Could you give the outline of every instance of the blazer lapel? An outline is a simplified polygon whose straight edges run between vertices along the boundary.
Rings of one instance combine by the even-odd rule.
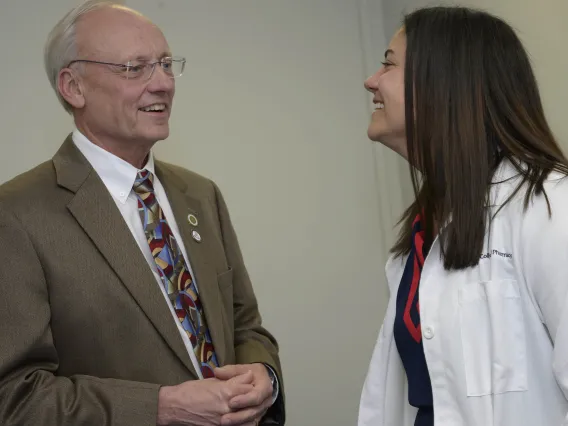
[[[183,241],[189,259],[187,259],[193,272],[202,305],[218,359],[220,365],[224,365],[226,360],[226,347],[225,330],[222,313],[224,309],[218,288],[217,277],[217,272],[210,260],[214,254],[211,244],[215,237],[212,232],[213,224],[207,223],[200,201],[190,196],[187,192],[187,184],[166,168],[163,164],[156,162],[156,173],[165,190]],[[198,226],[190,225],[188,218],[188,214],[193,214],[198,220]],[[199,232],[200,241],[194,238],[193,231]]]
[[[53,160],[57,175],[58,184],[74,192],[75,195],[67,207],[70,212],[88,235],[157,330],[187,368],[197,377],[194,367],[168,307],[155,278],[131,233],[104,184],[77,148],[69,136]]]

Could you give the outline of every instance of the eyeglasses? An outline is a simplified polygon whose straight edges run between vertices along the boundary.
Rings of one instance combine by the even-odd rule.
[[[117,74],[126,79],[132,80],[136,79],[141,80],[149,80],[153,75],[156,65],[159,65],[166,74],[172,78],[180,77],[183,73],[185,67],[186,59],[182,57],[165,57],[158,61],[154,62],[134,61],[130,61],[126,64],[120,64],[89,60],[75,60],[70,62],[67,67],[79,62],[105,65],[110,67]]]

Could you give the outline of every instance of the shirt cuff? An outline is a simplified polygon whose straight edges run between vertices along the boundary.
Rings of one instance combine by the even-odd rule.
[[[278,378],[275,372],[272,367],[267,364],[263,364],[267,369],[273,388],[272,398],[272,402],[271,405],[273,405],[277,399],[279,394],[279,385]]]

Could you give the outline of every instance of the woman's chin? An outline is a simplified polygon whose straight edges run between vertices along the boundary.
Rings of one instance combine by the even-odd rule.
[[[389,137],[392,135],[381,133],[371,132],[369,129],[368,133],[368,137],[371,141],[379,143],[382,145],[398,154],[407,160],[407,153],[406,140],[402,138],[395,138]]]
[[[374,142],[381,142],[387,134],[383,131],[378,131],[377,129],[373,128],[375,126],[370,126],[367,131],[367,135],[370,140]]]

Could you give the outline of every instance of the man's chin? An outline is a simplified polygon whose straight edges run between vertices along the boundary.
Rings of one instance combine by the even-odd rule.
[[[146,141],[155,143],[156,142],[167,139],[169,136],[169,128],[164,128],[166,129],[149,129],[142,134],[142,139],[146,140]]]

